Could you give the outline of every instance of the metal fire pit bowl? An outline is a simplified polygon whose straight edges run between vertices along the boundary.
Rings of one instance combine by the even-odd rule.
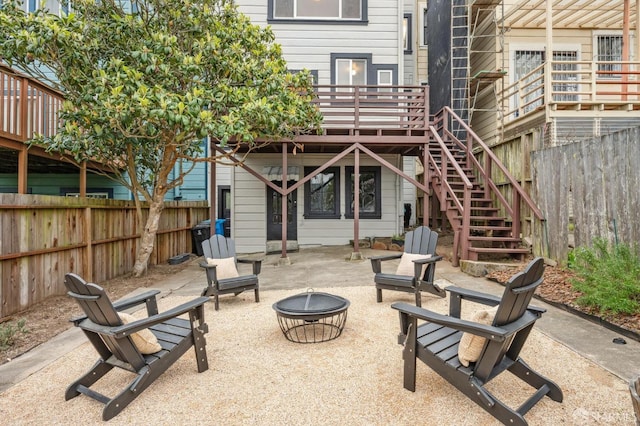
[[[315,343],[327,341],[337,338],[341,333],[347,320],[347,310],[350,304],[348,300],[338,296],[310,290],[306,292],[283,299],[273,304],[273,308],[276,312],[280,327],[285,337],[290,341],[298,343]]]

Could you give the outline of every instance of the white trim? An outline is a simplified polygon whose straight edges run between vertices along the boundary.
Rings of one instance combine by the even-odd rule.
[[[425,25],[424,18],[427,8],[427,2],[419,2],[417,5],[417,29],[419,34],[417,39],[419,47],[425,47],[429,45],[425,39],[424,41],[424,27]]]

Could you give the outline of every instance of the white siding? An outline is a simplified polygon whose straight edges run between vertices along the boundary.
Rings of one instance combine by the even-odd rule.
[[[235,240],[238,252],[243,253],[261,252],[266,250],[266,185],[241,168],[234,168],[232,172],[234,177],[232,216],[232,236]],[[353,166],[353,158],[342,160],[333,166],[340,166],[340,201],[341,219],[304,219],[304,185],[297,192],[297,241],[300,246],[317,245],[346,245],[353,238],[354,220],[343,218],[346,210],[345,193],[345,166]],[[399,232],[402,226],[404,209],[401,197],[403,179],[365,155],[361,155],[361,166],[380,166],[382,175],[382,217],[378,219],[360,219],[360,238],[391,236]],[[298,155],[288,160],[288,166],[298,166],[300,175],[303,176],[305,166],[320,166],[333,157],[322,155]],[[261,173],[264,166],[276,166],[281,164],[281,154],[256,154],[246,161],[247,166]],[[399,156],[386,155],[384,159],[401,168]]]
[[[372,64],[399,65],[399,17],[402,12],[401,3],[384,0],[368,0],[368,24],[332,24],[277,22],[269,23],[276,37],[276,42],[282,46],[282,51],[290,69],[301,69],[318,70],[319,84],[331,84],[330,53],[372,54]],[[252,0],[241,0],[237,2],[240,11],[250,17],[253,23],[263,26],[267,26],[267,0],[261,5],[252,4]],[[399,76],[399,82],[404,76]]]
[[[410,225],[414,225],[416,221],[416,205],[417,189],[413,184],[402,178],[403,196],[403,206],[402,213],[404,213],[404,203],[411,204],[411,212]],[[403,166],[402,170],[408,175],[415,178],[416,172],[416,157],[403,157]]]

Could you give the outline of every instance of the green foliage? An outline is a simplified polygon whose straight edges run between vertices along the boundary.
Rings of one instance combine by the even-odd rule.
[[[577,274],[577,278],[572,281],[572,286],[583,294],[576,300],[580,305],[595,307],[603,313],[609,313],[613,314],[624,313],[631,314],[640,312],[640,259],[637,248],[632,248],[624,244],[610,246],[606,240],[597,238],[591,248],[580,247],[572,251],[570,262],[570,266]]]
[[[6,350],[13,344],[16,334],[21,333],[28,333],[28,331],[25,327],[26,321],[25,319],[20,319],[14,324],[10,322],[0,324],[0,350]]]
[[[137,11],[131,14],[120,0],[79,0],[73,2],[73,13],[62,17],[41,10],[26,15],[12,2],[6,2],[0,13],[0,56],[12,66],[41,79],[47,79],[47,69],[56,76],[48,81],[62,91],[67,99],[61,113],[62,127],[53,139],[41,140],[50,150],[70,153],[76,161],[95,160],[111,166],[115,174],[125,170],[121,183],[141,192],[148,199],[181,183],[185,173],[170,181],[170,172],[178,160],[205,161],[199,145],[206,135],[223,142],[239,141],[252,146],[258,138],[274,139],[291,137],[296,132],[309,132],[319,128],[321,116],[312,103],[309,73],[290,74],[270,29],[251,24],[248,18],[239,13],[232,0],[204,0],[192,1],[146,0],[136,2]]]
[[[290,74],[271,29],[251,24],[250,20],[240,13],[232,0],[141,0],[135,2],[135,12],[130,12],[130,3],[117,0],[73,0],[73,11],[64,17],[41,10],[25,14],[17,1],[4,1],[0,13],[0,57],[11,66],[49,83],[60,90],[66,98],[60,113],[61,125],[53,139],[41,137],[34,143],[42,144],[50,151],[65,153],[79,164],[85,162],[91,168],[92,161],[101,164],[99,170],[131,190],[138,206],[138,219],[142,220],[139,197],[156,206],[145,225],[134,273],[139,276],[151,252],[164,197],[169,190],[179,185],[198,162],[219,160],[225,155],[206,157],[201,149],[202,139],[207,136],[227,147],[231,153],[242,147],[250,150],[261,144],[319,130],[323,118],[312,101],[313,93],[309,71]],[[178,161],[184,167],[174,168]]]

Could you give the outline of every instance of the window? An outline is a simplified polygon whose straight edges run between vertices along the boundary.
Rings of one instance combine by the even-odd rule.
[[[377,219],[381,218],[381,167],[361,167],[359,181],[360,185],[360,202],[359,206],[360,212],[360,218],[367,219]],[[347,177],[347,181],[345,191],[348,205],[346,211],[345,217],[350,218],[354,217],[354,167],[345,167]]]
[[[364,59],[348,59],[336,59],[335,64],[335,80],[338,85],[367,85],[367,61]]]
[[[419,39],[418,41],[420,46],[427,46],[428,42],[427,33],[427,8],[426,3],[418,3],[418,19]]]
[[[553,71],[561,71],[557,73],[553,73],[552,78],[554,80],[553,89],[553,101],[562,101],[573,102],[578,101],[578,95],[569,93],[578,91],[577,63],[578,53],[577,51],[553,51],[553,61],[562,61],[562,63],[553,63]],[[558,81],[567,81],[567,83],[555,83]]]
[[[330,20],[343,20],[358,21],[365,20],[366,10],[367,5],[366,0],[269,0],[269,19],[277,19]]]
[[[408,54],[412,53],[412,23],[411,14],[404,14],[403,25],[403,44],[404,54]]]
[[[620,35],[597,35],[595,48],[596,54],[596,61],[618,61],[618,62],[622,61],[622,45],[623,37]],[[621,74],[615,74],[616,71],[621,71],[622,63],[598,63],[597,67],[598,71],[604,72],[604,74],[599,74],[597,78],[606,79],[617,79],[621,78]]]
[[[540,67],[544,62],[545,58],[542,50],[537,51],[533,50],[516,50],[514,57],[514,77],[516,82],[524,78],[523,84],[527,87],[520,87],[525,94],[523,97],[524,106],[523,111],[525,113],[529,112],[542,105],[543,100],[538,98],[542,96],[543,92],[541,76],[542,77],[543,71]],[[517,108],[519,101],[517,97],[515,100]],[[536,73],[532,73],[532,72],[537,69]]]
[[[309,180],[305,183],[304,200],[305,205],[304,210],[304,217],[308,219],[333,219],[340,218],[340,171],[339,167],[329,167]],[[305,176],[310,174],[316,169],[313,167],[304,167]]]
[[[24,3],[27,7],[27,12],[35,12],[38,8],[39,4],[39,0],[28,0]]]
[[[377,70],[377,86],[393,86],[393,70]],[[392,87],[387,88],[378,88],[378,92],[392,92]]]

